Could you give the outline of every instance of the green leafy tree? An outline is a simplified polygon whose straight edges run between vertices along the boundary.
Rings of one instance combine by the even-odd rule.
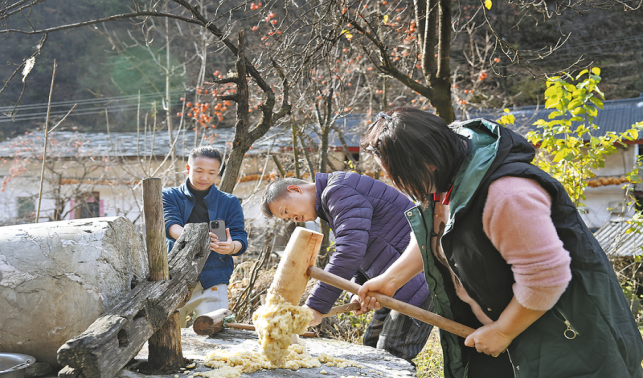
[[[554,110],[549,115],[549,120],[540,119],[534,123],[539,129],[527,133],[527,139],[533,144],[539,147],[534,163],[562,183],[576,206],[582,205],[581,201],[585,200],[584,191],[588,184],[587,180],[595,176],[595,170],[604,166],[605,158],[616,152],[618,145],[624,145],[624,140],[637,140],[641,124],[634,125],[623,133],[608,132],[601,136],[594,135],[600,127],[594,123],[598,112],[603,107],[604,96],[598,86],[601,80],[599,68],[583,69],[575,78],[568,74],[548,78],[546,83],[545,100],[545,108]],[[514,119],[510,113],[500,118],[499,123],[505,125],[513,123]],[[629,179],[636,183],[638,176],[630,174]]]
[[[597,86],[601,80],[599,67],[583,70],[574,78],[568,74],[547,79],[545,95],[546,100],[545,107],[549,109],[555,109],[549,116],[549,120],[539,120],[534,123],[539,130],[527,133],[528,140],[539,147],[534,163],[562,183],[568,193],[578,207],[585,198],[584,193],[589,179],[595,176],[594,170],[603,167],[607,156],[616,152],[617,146],[625,141],[638,139],[639,131],[643,126],[643,122],[635,123],[631,128],[620,134],[609,132],[602,136],[593,135],[599,127],[594,122],[599,110],[603,108],[604,95]],[[624,264],[624,260],[610,256],[624,293],[630,302],[631,309],[639,322],[643,317],[639,302],[641,298],[636,294],[639,283],[635,276],[643,261],[640,256],[635,256],[634,261]],[[640,233],[643,228],[643,211],[637,211],[631,219],[626,222],[631,226],[624,230],[624,234]],[[641,161],[626,176],[626,182],[633,183],[640,183],[639,168]],[[515,119],[507,109],[506,114],[498,122],[504,125],[514,124]],[[620,237],[615,237],[615,243],[619,243]]]

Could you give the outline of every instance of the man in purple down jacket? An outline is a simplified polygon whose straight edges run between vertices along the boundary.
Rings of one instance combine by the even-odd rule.
[[[335,251],[324,270],[346,279],[354,279],[359,285],[385,271],[404,252],[410,241],[411,229],[404,215],[405,211],[414,206],[410,200],[394,188],[372,178],[354,173],[334,172],[329,174],[322,173],[316,174],[314,183],[292,178],[280,179],[269,184],[262,197],[262,211],[266,217],[276,217],[297,222],[314,221],[318,216],[327,221],[335,236]],[[376,311],[364,335],[363,344],[387,350],[392,354],[410,361],[422,350],[430,333],[432,326],[385,308]],[[395,293],[394,298],[433,312],[433,302],[423,275],[421,272]],[[314,317],[311,326],[321,323],[321,315],[327,313],[341,294],[341,290],[320,281],[313,289],[306,303],[313,313]]]

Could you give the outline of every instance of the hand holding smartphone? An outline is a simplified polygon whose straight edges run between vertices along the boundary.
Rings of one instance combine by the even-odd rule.
[[[223,220],[213,220],[215,221],[210,221],[210,232],[211,232],[216,235],[219,241],[223,241],[223,242],[227,241],[226,228],[225,221]]]

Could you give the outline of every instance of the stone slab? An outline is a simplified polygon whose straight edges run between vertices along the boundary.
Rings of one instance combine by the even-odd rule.
[[[315,357],[325,354],[359,362],[364,368],[351,367],[341,368],[323,365],[319,368],[306,369],[304,368],[294,371],[287,369],[276,369],[256,372],[242,375],[242,377],[255,378],[300,377],[345,377],[349,376],[364,377],[391,377],[400,378],[417,376],[414,366],[405,360],[398,358],[383,350],[336,340],[321,338],[300,338],[310,354]],[[250,331],[226,329],[212,336],[200,336],[195,334],[192,329],[182,329],[182,344],[184,357],[195,360],[197,367],[192,371],[210,371],[201,364],[210,352],[217,350],[227,351],[246,350],[260,351],[258,337],[254,331]],[[145,375],[136,371],[136,363],[118,373],[115,378],[173,378],[176,374],[160,375]],[[137,355],[137,360],[145,360],[147,356],[147,345]],[[189,377],[193,374],[178,374],[180,378]],[[327,374],[322,374],[323,369]]]

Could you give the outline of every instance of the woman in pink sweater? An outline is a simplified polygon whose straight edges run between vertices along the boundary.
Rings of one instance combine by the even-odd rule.
[[[365,284],[360,291],[363,310],[379,307],[375,299],[364,295],[371,290],[391,295],[411,277],[423,270],[435,303],[436,313],[478,329],[464,340],[446,332],[441,333],[445,377],[642,377],[643,341],[612,268],[600,246],[586,226],[560,183],[531,163],[535,150],[524,138],[492,122],[477,120],[448,127],[439,117],[411,108],[398,108],[386,113],[381,113],[365,134],[362,145],[388,174],[399,189],[417,200],[421,205],[406,212],[414,236],[408,250],[385,273]]]

